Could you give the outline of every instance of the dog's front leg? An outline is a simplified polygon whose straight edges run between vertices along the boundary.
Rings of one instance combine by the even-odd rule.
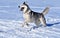
[[[24,25],[30,26],[29,25],[27,22],[28,21],[24,21],[23,25],[21,26],[24,27]]]

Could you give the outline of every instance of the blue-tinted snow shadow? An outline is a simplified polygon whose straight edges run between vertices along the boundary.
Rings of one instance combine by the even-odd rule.
[[[54,25],[59,24],[60,24],[60,22],[56,22],[58,23],[48,24],[47,24],[46,28],[47,26],[50,27]],[[34,26],[29,30],[38,28],[40,27],[43,27],[41,24],[40,26],[36,27],[38,26]]]
[[[58,24],[60,24],[60,22],[56,22],[58,23],[48,24],[47,25],[48,27]]]
[[[0,33],[6,32],[4,31],[0,30]]]

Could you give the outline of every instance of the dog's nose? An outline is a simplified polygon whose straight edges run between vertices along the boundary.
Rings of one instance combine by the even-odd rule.
[[[20,6],[17,7],[20,8]]]

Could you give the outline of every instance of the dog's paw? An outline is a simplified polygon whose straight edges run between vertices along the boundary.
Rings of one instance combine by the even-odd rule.
[[[41,27],[46,27],[48,25],[44,25]]]
[[[29,28],[29,24],[25,24],[28,26]]]

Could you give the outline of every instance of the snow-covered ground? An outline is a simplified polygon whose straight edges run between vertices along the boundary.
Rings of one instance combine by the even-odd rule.
[[[43,10],[46,6],[50,6],[50,10],[48,14],[46,15],[45,16],[47,22],[47,26],[45,27],[36,27],[36,25],[34,24],[30,24],[29,27],[25,26],[26,27],[21,27],[23,22],[24,22],[23,15],[21,11],[19,11],[18,5],[22,4],[24,1],[27,1],[25,0],[0,0],[0,38],[60,38],[60,7],[59,3],[60,5],[60,0],[27,0],[28,5],[29,5],[32,10],[39,12],[43,11]]]

